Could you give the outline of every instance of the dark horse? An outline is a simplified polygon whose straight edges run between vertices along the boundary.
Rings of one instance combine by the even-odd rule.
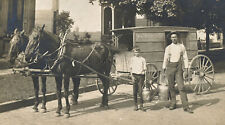
[[[9,59],[10,63],[13,64],[15,63],[15,61],[20,53],[25,52],[26,47],[28,43],[29,39],[24,33],[25,32],[14,31],[14,35],[10,42]],[[39,81],[38,76],[32,76],[33,83],[34,87],[35,97],[35,103],[33,108],[36,113],[38,111],[39,97]],[[46,96],[45,98],[46,92],[46,76],[42,76],[41,78],[42,82],[42,89],[43,97],[41,110],[42,108],[44,113],[45,111],[46,113]],[[32,65],[29,65],[29,68],[44,68],[43,63],[36,63]],[[27,63],[23,62],[24,65],[27,65],[25,64]]]
[[[17,58],[20,53],[25,52],[25,50],[28,44],[29,40],[29,38],[23,33],[25,32],[20,32],[16,30],[15,29],[14,35],[10,42],[9,59],[10,63],[13,64],[14,64]],[[47,64],[46,58],[42,58],[37,61],[30,62],[32,61],[32,60],[28,60],[29,63],[23,62],[22,66],[28,66],[29,68],[36,69],[45,69]],[[35,99],[35,103],[33,107],[34,111],[36,112],[38,111],[39,99],[39,77],[34,75],[32,75],[33,85],[34,85]],[[41,45],[47,47],[42,49],[46,49],[50,52],[53,52],[58,47],[60,42],[58,37],[54,35],[45,35],[48,36],[46,39],[52,41],[56,41],[56,45],[55,43],[54,46],[50,45]],[[43,95],[42,101],[42,105],[41,110],[42,108],[43,112],[46,112],[47,108],[46,110],[46,76],[41,76],[42,86],[41,90]],[[38,39],[40,39],[39,38],[38,34],[35,33],[42,29],[40,28],[36,28],[30,36],[30,41],[32,41]],[[75,104],[77,103],[78,95],[78,90],[76,90],[74,89],[73,99],[72,103]],[[38,56],[39,57],[41,56],[37,54],[36,55],[32,55],[32,57],[28,57],[33,59],[33,60],[37,60]],[[73,80],[79,87],[79,83],[80,79],[78,78],[74,78]],[[57,55],[57,53],[55,53],[48,57],[48,58],[53,59],[55,59]],[[45,51],[40,49],[39,54],[40,54]],[[46,34],[50,34],[50,33],[45,32]],[[78,88],[77,86],[73,88]]]
[[[108,95],[109,81],[108,77],[110,72],[113,57],[111,49],[106,45],[101,43],[89,44],[78,44],[77,45],[78,41],[65,41],[65,44],[60,46],[58,40],[54,39],[48,39],[52,34],[46,32],[42,29],[35,29],[32,34],[36,34],[30,36],[29,42],[25,52],[25,59],[29,62],[33,62],[36,57],[39,61],[38,55],[42,55],[42,54],[47,52],[51,54],[60,48],[61,48],[56,60],[53,67],[53,73],[56,74],[55,80],[56,80],[57,91],[58,103],[58,107],[56,113],[60,115],[62,109],[61,94],[62,83],[62,79],[64,79],[64,90],[65,94],[64,94],[66,102],[66,107],[65,114],[68,118],[70,116],[69,112],[70,108],[69,99],[68,100],[69,92],[69,81],[71,76],[75,84],[74,86],[75,90],[73,91],[78,91],[79,86],[80,82],[77,82],[76,76],[83,74],[92,73],[96,73],[101,80],[103,84],[104,89],[104,93],[102,99],[101,107],[108,108]],[[77,94],[73,94],[78,97],[78,92]]]

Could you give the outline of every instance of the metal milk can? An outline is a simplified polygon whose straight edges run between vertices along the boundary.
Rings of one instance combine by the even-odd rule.
[[[161,73],[160,78],[159,85],[160,83],[159,88],[159,100],[162,101],[167,101],[168,99],[169,92],[168,87],[168,79],[166,77],[165,73]]]

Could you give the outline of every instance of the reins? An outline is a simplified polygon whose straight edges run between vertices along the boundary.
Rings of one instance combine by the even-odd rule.
[[[86,65],[80,61],[74,59],[68,56],[64,55],[64,57],[72,61],[73,62],[79,63],[79,64],[93,72],[103,77],[111,80],[113,78],[110,78],[110,77],[98,72],[92,68],[90,66]]]

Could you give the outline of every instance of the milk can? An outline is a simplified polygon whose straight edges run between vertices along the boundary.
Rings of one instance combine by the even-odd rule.
[[[142,94],[143,98],[143,100],[148,101],[152,100],[151,99],[151,94],[149,86],[149,83],[147,83],[146,71],[145,73],[145,77],[144,86]]]
[[[168,79],[166,77],[165,73],[163,73],[160,75],[159,88],[159,100],[162,101],[167,101],[168,99],[169,92],[168,87]]]
[[[164,85],[159,85],[159,100],[162,101],[167,101],[168,99],[168,95],[169,91],[168,90],[168,86]]]
[[[143,99],[146,101],[150,101],[151,97],[150,93],[151,95],[150,90],[149,88],[145,86],[143,89],[142,96],[143,94]]]

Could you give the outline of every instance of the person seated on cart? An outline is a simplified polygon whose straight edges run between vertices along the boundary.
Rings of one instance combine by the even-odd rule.
[[[182,66],[184,63],[184,76],[187,76],[188,60],[186,49],[182,43],[178,41],[178,36],[180,35],[176,32],[171,32],[169,35],[170,40],[171,38],[172,43],[168,46],[166,47],[164,56],[163,67],[162,65],[163,70],[167,77],[169,86],[169,92],[171,97],[169,109],[172,110],[176,109],[176,98],[175,83],[177,84],[179,92],[181,99],[182,104],[184,111],[189,113],[193,113],[193,112],[189,107],[187,95],[185,91],[183,76],[183,71]]]
[[[140,57],[140,49],[137,47],[136,47],[133,49],[134,55],[135,56],[131,57],[130,63],[131,61],[130,65],[130,69],[132,78],[133,86],[133,90],[134,106],[134,111],[136,111],[140,109],[141,111],[145,111],[144,107],[143,106],[144,100],[143,102],[142,88],[144,84],[145,76],[146,66],[146,62],[145,57],[144,59],[141,55]],[[139,101],[139,102],[138,101],[138,94],[140,98]],[[140,106],[140,108],[138,108],[138,104],[139,103]]]

